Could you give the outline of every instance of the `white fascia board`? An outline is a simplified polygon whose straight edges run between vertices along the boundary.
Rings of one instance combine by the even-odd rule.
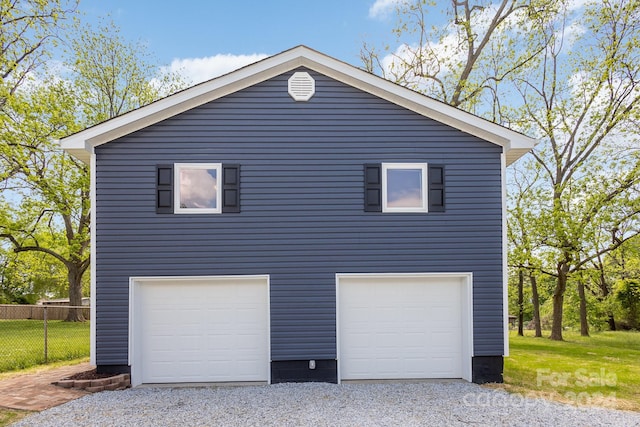
[[[501,156],[501,182],[502,204],[501,208],[502,224],[502,279],[503,285],[502,290],[503,298],[502,302],[503,314],[503,356],[508,358],[510,349],[509,344],[509,315],[508,292],[508,242],[507,233],[508,235],[507,218],[506,176],[507,156],[503,153]]]
[[[89,157],[90,169],[89,167],[90,179],[90,204],[91,208],[90,213],[91,222],[90,231],[90,317],[90,365],[97,365],[97,356],[96,349],[97,337],[96,333],[97,329],[97,273],[96,266],[97,262],[96,251],[96,247],[97,225],[95,219],[96,205],[97,207],[96,196],[96,162],[95,153],[91,152],[89,153],[85,152]]]
[[[128,134],[198,106],[246,88],[301,66],[306,67],[420,114],[501,146],[507,154],[514,148],[512,155],[507,157],[508,165],[534,147],[536,140],[408,89],[348,64],[303,46],[299,46],[292,49],[177,93],[160,100],[77,133],[61,140],[62,148],[85,162],[89,162],[89,153],[94,147]]]

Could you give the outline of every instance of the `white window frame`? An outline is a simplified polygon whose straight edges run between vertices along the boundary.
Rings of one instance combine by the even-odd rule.
[[[220,214],[222,211],[222,163],[174,163],[174,214]],[[183,169],[216,169],[216,182],[217,186],[216,191],[216,208],[184,208],[180,207],[180,171]]]
[[[428,163],[382,163],[382,212],[393,213],[424,213],[428,212]],[[422,206],[418,207],[392,207],[388,206],[387,193],[387,172],[390,170],[397,170],[399,169],[417,169],[421,170],[422,176]]]

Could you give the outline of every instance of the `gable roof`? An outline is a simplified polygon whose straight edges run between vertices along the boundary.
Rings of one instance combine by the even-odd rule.
[[[508,165],[514,162],[533,148],[537,141],[525,135],[461,110],[409,89],[304,46],[298,46],[227,74],[186,89],[150,104],[93,126],[64,138],[60,142],[62,148],[84,162],[89,163],[93,148],[111,141],[198,106],[246,88],[300,67],[305,67],[420,114],[503,147]]]

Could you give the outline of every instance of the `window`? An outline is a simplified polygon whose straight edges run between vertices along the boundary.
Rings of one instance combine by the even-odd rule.
[[[427,212],[427,163],[382,163],[382,212]]]
[[[222,173],[222,165],[219,163],[176,163],[174,173],[174,213],[222,213],[221,205],[222,193],[220,186]]]

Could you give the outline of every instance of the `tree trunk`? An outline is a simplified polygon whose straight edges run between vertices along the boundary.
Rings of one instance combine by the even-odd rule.
[[[552,297],[553,305],[553,314],[552,327],[550,339],[559,341],[563,340],[562,332],[563,328],[563,309],[564,295],[566,288],[569,268],[565,261],[557,264],[557,274],[556,286]]]
[[[520,269],[518,273],[518,299],[517,303],[518,307],[518,336],[524,336],[523,329],[524,329],[523,325],[524,317],[524,297],[523,293],[524,277],[524,272]]]
[[[70,306],[82,306],[82,274],[79,269],[72,266],[67,266],[68,270],[69,293]],[[67,322],[84,322],[85,320],[82,309],[75,309],[71,308],[66,319]]]
[[[587,306],[584,283],[581,280],[578,284],[578,290],[580,301],[579,313],[580,315],[580,324],[581,336],[589,337],[589,329],[587,315]]]
[[[537,280],[533,273],[530,273],[529,275],[532,291],[533,318],[535,333],[535,337],[542,337],[542,332],[540,314],[540,310],[539,297],[537,285]]]
[[[599,279],[597,283],[600,290],[601,296],[600,301],[604,301],[608,297],[610,293],[610,288],[605,276],[603,264],[600,258],[597,266],[600,272]],[[616,327],[615,323],[614,314],[610,311],[607,313],[609,330],[612,331],[616,331]]]

